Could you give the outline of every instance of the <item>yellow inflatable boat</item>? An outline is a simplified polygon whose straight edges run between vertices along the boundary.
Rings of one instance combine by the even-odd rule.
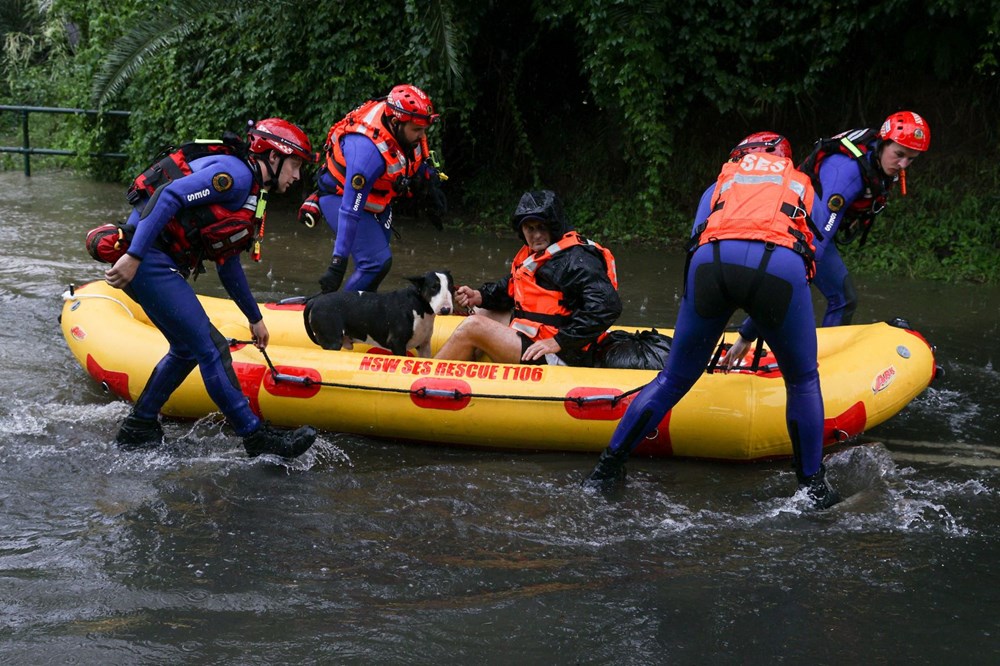
[[[301,305],[264,304],[261,308],[271,336],[266,356],[246,342],[232,346],[233,366],[254,411],[278,426],[309,424],[325,430],[452,445],[506,449],[598,452],[604,448],[635,392],[655,376],[653,371],[581,368],[449,361],[389,355],[386,351],[357,344],[353,351],[326,351],[313,344],[305,333]],[[819,367],[826,414],[825,445],[856,435],[891,418],[927,387],[936,373],[932,348],[921,335],[903,327],[879,324],[818,329]],[[751,460],[792,455],[785,425],[785,390],[779,371],[765,360],[757,372],[706,373],[639,449],[636,454],[732,460]],[[135,401],[168,344],[130,297],[100,281],[67,292],[60,320],[63,334],[73,354],[91,377],[125,400]],[[216,410],[196,372],[192,373],[164,407],[165,416],[196,419]],[[200,297],[220,333],[238,342],[250,338],[246,319],[230,300]],[[433,346],[436,351],[462,318],[437,316]]]

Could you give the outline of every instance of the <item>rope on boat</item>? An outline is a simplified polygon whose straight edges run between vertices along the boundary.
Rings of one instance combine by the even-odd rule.
[[[70,285],[69,289],[62,294],[63,301],[77,301],[83,299],[106,299],[118,304],[127,312],[132,319],[136,319],[130,308],[120,300],[112,296],[101,294],[77,294],[73,285]]]
[[[259,349],[268,366],[274,381],[296,383],[305,386],[324,386],[338,388],[408,394],[418,397],[434,397],[445,398],[450,397],[457,401],[467,398],[534,401],[571,402],[579,406],[597,402],[609,402],[613,408],[624,399],[642,390],[646,385],[641,385],[617,395],[601,395],[570,397],[566,396],[531,396],[504,394],[478,394],[462,392],[458,390],[435,389],[424,387],[417,389],[409,389],[317,381],[309,377],[302,377],[278,372],[265,350]],[[135,320],[135,315],[121,300],[104,294],[76,294],[74,285],[70,285],[69,289],[62,294],[63,301],[74,301],[87,298],[106,299],[118,304]],[[757,367],[761,358],[762,345],[758,342],[752,368],[753,372],[777,369],[777,363]],[[724,347],[721,343],[707,369],[709,375],[714,371]],[[228,346],[253,345],[254,340],[240,340],[228,338]]]
[[[417,389],[410,389],[318,381],[311,378],[280,373],[276,368],[265,350],[259,349],[268,366],[274,381],[300,384],[304,386],[322,386],[338,388],[408,394],[418,397],[451,398],[457,401],[468,398],[507,400],[545,401],[556,402],[571,402],[581,407],[596,402],[609,402],[613,408],[625,398],[641,390],[645,385],[638,386],[618,395],[601,395],[572,397],[566,396],[529,396],[519,395],[470,393],[457,390],[436,389],[424,387]],[[229,346],[252,345],[253,341],[229,339]]]

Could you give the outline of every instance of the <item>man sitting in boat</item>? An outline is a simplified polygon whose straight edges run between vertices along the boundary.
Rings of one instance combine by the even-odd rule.
[[[595,343],[620,316],[622,308],[618,292],[614,257],[610,251],[576,232],[566,218],[560,200],[552,191],[525,192],[511,218],[511,224],[525,244],[512,261],[510,275],[475,289],[465,285],[456,288],[455,300],[460,306],[474,309],[474,313],[462,322],[436,355],[438,359],[474,360],[485,353],[493,362],[592,366]]]

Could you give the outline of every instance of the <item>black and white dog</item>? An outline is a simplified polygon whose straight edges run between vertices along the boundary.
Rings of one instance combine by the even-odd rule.
[[[405,355],[407,349],[416,349],[419,356],[429,358],[435,315],[452,313],[454,286],[450,271],[430,271],[421,276],[405,278],[413,284],[399,290],[390,292],[335,292],[318,295],[307,302],[304,312],[305,327],[310,338],[318,345],[328,350],[353,349],[354,341],[383,346],[396,355]]]

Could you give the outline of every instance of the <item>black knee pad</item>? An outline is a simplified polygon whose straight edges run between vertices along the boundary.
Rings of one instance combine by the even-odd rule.
[[[391,269],[393,261],[391,255],[388,260],[382,266],[379,272],[368,287],[368,291],[376,291]]]
[[[228,378],[233,386],[238,389],[242,390],[232,365],[233,361],[228,340],[212,325],[210,328],[210,335],[213,342],[220,353],[220,356]]]
[[[845,301],[845,305],[842,311],[841,324],[844,325],[850,324],[856,311],[858,303],[858,299],[857,292],[850,274],[845,276],[843,283],[843,292]]]

